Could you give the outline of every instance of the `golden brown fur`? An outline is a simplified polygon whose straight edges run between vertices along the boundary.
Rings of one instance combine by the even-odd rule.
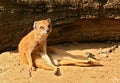
[[[47,70],[52,70],[56,69],[56,66],[63,65],[68,65],[85,66],[98,65],[98,64],[95,60],[95,62],[90,61],[86,59],[87,60],[82,60],[81,58],[81,61],[79,56],[79,58],[74,57],[70,54],[63,51],[62,50],[51,47],[46,47],[47,42],[47,38],[52,29],[51,26],[51,24],[50,19],[46,19],[48,20],[42,20],[34,22],[33,28],[34,28],[33,30],[24,37],[23,37],[18,46],[18,49],[20,54],[21,60],[25,63],[27,63],[30,67],[31,68],[36,67],[41,68]]]
[[[33,62],[39,58],[40,62],[41,62],[40,65],[41,68],[50,69],[50,70],[55,68],[54,67],[54,66],[51,61],[47,54],[46,49],[46,43],[48,42],[46,42],[48,35],[51,31],[51,24],[50,19],[45,20],[35,21],[33,27],[34,29],[24,37],[23,37],[18,46],[18,50],[20,54],[21,60],[25,63],[29,64],[30,68],[33,68],[35,66],[39,67]],[[42,64],[44,63],[45,65]],[[44,67],[42,67],[43,65]],[[47,67],[49,68],[46,68]]]

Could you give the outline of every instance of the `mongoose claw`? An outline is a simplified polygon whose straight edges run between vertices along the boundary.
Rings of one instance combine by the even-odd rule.
[[[31,72],[32,71],[36,71],[36,68],[34,67],[30,67]]]

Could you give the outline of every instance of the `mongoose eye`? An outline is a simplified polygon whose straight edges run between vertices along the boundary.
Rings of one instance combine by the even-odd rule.
[[[48,28],[50,28],[50,24],[49,23]]]
[[[40,26],[40,29],[44,29],[44,27],[42,26]]]

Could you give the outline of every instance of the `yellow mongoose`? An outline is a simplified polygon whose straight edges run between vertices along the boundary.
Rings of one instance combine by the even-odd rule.
[[[80,66],[87,66],[96,65],[96,61],[95,63],[91,61],[87,60],[79,60],[68,53],[65,52],[59,49],[54,48],[52,47],[48,47],[47,49],[47,38],[49,34],[52,30],[51,22],[50,19],[46,19],[46,20],[35,21],[33,27],[34,29],[24,37],[23,38],[20,42],[18,46],[18,50],[20,54],[21,60],[25,63],[29,64],[30,68],[34,69],[34,67],[42,68],[43,69],[48,70],[52,70],[56,69],[56,66],[61,65],[66,65],[70,64]],[[97,64],[98,66],[98,63]]]
[[[37,65],[33,62],[35,62],[35,57],[36,59],[38,58],[42,58],[41,61],[41,63],[47,63],[48,66],[45,66],[46,68],[48,67],[48,69],[53,69],[54,67],[54,66],[51,61],[48,55],[47,56],[46,46],[47,40],[46,42],[49,33],[51,32],[52,28],[51,29],[51,24],[50,19],[45,20],[35,21],[33,27],[34,29],[23,38],[20,42],[18,46],[18,50],[20,54],[20,56],[23,62],[29,64],[30,67],[32,68]],[[42,64],[41,65],[42,67]]]

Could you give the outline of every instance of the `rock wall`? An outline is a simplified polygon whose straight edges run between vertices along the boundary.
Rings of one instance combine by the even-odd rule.
[[[53,31],[49,37],[48,40],[48,44],[52,44],[70,41],[75,41],[90,42],[94,41],[95,42],[102,41],[115,40],[119,41],[120,33],[119,24],[120,26],[120,6],[119,8],[120,1],[118,0],[0,0],[0,51],[11,50],[15,48],[17,48],[17,46],[22,37],[32,30],[32,26],[34,21],[42,19],[51,18],[53,26]]]
[[[56,26],[58,27],[54,29],[55,31],[55,29],[58,30],[54,32],[54,31],[53,32],[50,36],[49,40],[48,38],[49,42],[51,42],[57,41],[57,43],[69,41],[72,42],[76,41],[85,42],[104,42],[108,41],[119,42],[120,40],[120,20],[110,19],[91,19],[93,20],[89,19],[81,19],[83,20],[79,19],[81,20],[77,20],[71,24],[67,24],[59,26]],[[51,38],[55,38],[55,41],[54,39],[50,39]]]

